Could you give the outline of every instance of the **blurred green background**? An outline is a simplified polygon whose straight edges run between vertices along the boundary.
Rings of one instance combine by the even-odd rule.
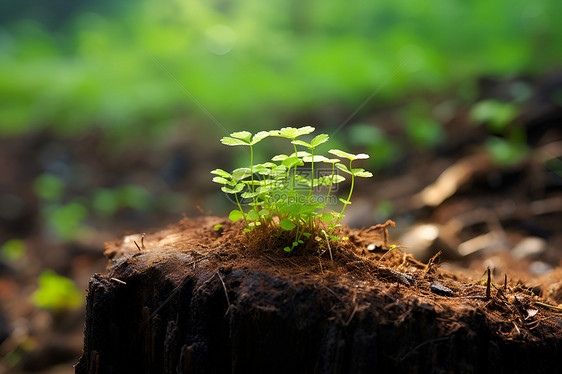
[[[413,149],[427,157],[451,154],[453,125],[445,126],[454,117],[486,134],[485,145],[498,163],[511,164],[525,156],[528,144],[524,128],[514,123],[532,94],[532,80],[556,71],[562,66],[562,2],[558,0],[441,0],[319,1],[315,0],[227,1],[94,1],[28,0],[0,2],[0,244],[1,276],[15,269],[21,275],[16,284],[32,284],[26,296],[36,307],[57,310],[79,306],[76,289],[57,273],[70,277],[83,289],[90,275],[106,264],[100,253],[101,243],[127,230],[138,231],[178,220],[185,211],[190,217],[207,211],[221,216],[232,207],[212,182],[209,171],[218,167],[230,168],[246,155],[221,148],[219,138],[233,131],[312,125],[334,136],[331,146],[372,155],[368,166],[379,177],[403,172]],[[499,94],[482,92],[482,78],[513,82]],[[380,200],[377,219],[392,213],[392,202]],[[561,89],[548,97],[562,107]],[[9,361],[16,364],[25,356],[21,352]],[[560,162],[550,167],[561,173]]]

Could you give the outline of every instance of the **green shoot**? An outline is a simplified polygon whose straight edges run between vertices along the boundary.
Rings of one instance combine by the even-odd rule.
[[[213,181],[222,185],[221,190],[232,197],[238,208],[230,212],[229,219],[236,221],[243,218],[246,225],[244,232],[249,233],[256,230],[280,230],[276,237],[290,238],[283,249],[289,253],[310,240],[316,240],[323,235],[326,240],[337,241],[342,239],[334,234],[343,217],[346,207],[350,204],[356,177],[371,177],[371,173],[359,168],[352,168],[352,161],[369,158],[366,154],[352,154],[338,150],[328,151],[340,158],[328,158],[317,153],[317,147],[329,140],[329,136],[325,134],[317,135],[307,142],[298,138],[312,133],[315,129],[309,125],[301,128],[286,127],[279,130],[261,131],[254,135],[247,131],[235,132],[221,139],[222,143],[229,146],[248,146],[250,153],[249,166],[236,169],[230,173],[221,169],[211,171],[214,176]],[[270,162],[254,164],[254,146],[269,136],[281,137],[290,140],[292,153],[275,155]],[[346,200],[339,199],[344,205],[340,212],[326,212],[329,200],[337,201],[332,196],[335,186],[346,179],[335,172],[340,171],[351,175],[351,186]],[[318,165],[322,163],[331,165],[330,174],[320,175],[322,169]],[[310,164],[310,173],[307,177],[299,170],[306,164]],[[340,159],[349,159],[349,166],[340,163]],[[327,191],[324,196],[314,193],[321,190]],[[243,207],[244,203],[251,207],[247,212]],[[298,150],[301,146],[306,150]]]

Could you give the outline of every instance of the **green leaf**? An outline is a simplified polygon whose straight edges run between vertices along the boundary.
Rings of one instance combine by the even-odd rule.
[[[354,161],[352,160],[363,159],[368,159],[369,155],[361,153],[362,154],[354,154],[348,153],[340,150],[334,149],[332,149],[328,151],[328,152],[335,155],[339,157],[345,158]]]
[[[350,201],[342,199],[343,198],[339,198],[339,201],[346,205],[350,205],[351,203]]]
[[[334,218],[332,214],[330,213],[325,213],[320,216],[320,219],[325,222],[331,222],[333,219]]]
[[[258,212],[258,213],[260,217],[264,217],[269,215],[270,213],[271,212],[267,209],[263,209]]]
[[[324,162],[329,159],[321,155],[314,155],[313,157],[311,156],[307,156],[302,159],[305,162],[313,162],[315,163],[320,162]]]
[[[342,171],[349,174],[353,174],[352,173],[345,165],[341,163],[337,163],[335,166]]]
[[[214,174],[224,178],[230,178],[232,177],[231,174],[221,169],[216,169],[209,172],[212,174]]]
[[[314,148],[311,145],[311,144],[305,142],[300,140],[295,140],[291,142],[292,144],[299,145],[303,146],[310,149],[310,148]]]
[[[239,210],[232,210],[229,215],[229,219],[234,222],[238,220],[244,216],[243,212],[242,212]]]
[[[233,137],[224,137],[220,140],[222,144],[223,144],[231,146],[244,145],[250,145],[249,142],[244,141],[244,140],[232,138]]]
[[[251,176],[251,170],[248,168],[238,168],[233,171],[232,176],[237,180],[241,180]]]
[[[213,182],[221,184],[229,184],[232,183],[228,180],[224,178],[220,177],[217,176],[212,179]]]
[[[252,146],[253,145],[257,143],[267,137],[271,135],[272,134],[268,131],[261,131],[254,135],[251,141]]]
[[[238,132],[235,132],[230,134],[231,137],[243,140],[249,143],[251,139],[252,134],[250,132],[246,131],[242,131]]]
[[[223,186],[221,189],[223,192],[231,194],[235,194],[240,192],[243,190],[244,186],[244,184],[242,183],[238,183],[234,187],[230,188],[232,187]]]
[[[305,127],[298,128],[296,132],[296,137],[297,137],[311,133],[315,130],[315,128],[311,126],[303,126]]]
[[[295,228],[296,226],[290,219],[286,218],[279,222],[279,226],[285,230],[289,231]]]
[[[289,169],[295,166],[301,166],[305,164],[296,156],[291,156],[283,161],[282,164],[284,166],[288,168]]]
[[[293,139],[293,140],[298,137],[312,132],[316,129],[315,128],[310,126],[306,126],[301,128],[287,127],[283,128],[276,132],[272,133],[272,135],[286,138]]]
[[[249,219],[254,221],[259,220],[259,216],[257,211],[256,213],[256,210],[251,210],[247,215],[247,216]]]
[[[371,177],[373,176],[371,172],[365,171],[365,169],[359,168],[354,168],[350,170],[354,176],[361,177]]]
[[[213,227],[214,231],[219,231],[223,226],[222,224],[218,224]]]
[[[312,139],[311,143],[310,143],[313,148],[315,148],[319,145],[328,141],[329,137],[329,135],[325,134],[321,134]]]
[[[284,247],[284,251],[289,252],[291,252],[291,248],[290,248],[287,246],[288,247]]]
[[[242,198],[247,199],[252,199],[260,194],[260,192],[251,192],[250,191],[242,193]]]
[[[361,171],[363,172],[358,172],[354,174],[357,177],[371,177],[374,175],[371,172],[367,171]]]
[[[272,159],[272,161],[283,161],[289,157],[289,156],[282,154],[278,155],[275,155]]]

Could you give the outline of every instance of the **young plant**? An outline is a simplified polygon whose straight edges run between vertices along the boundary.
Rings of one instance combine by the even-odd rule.
[[[371,177],[371,173],[362,169],[352,169],[352,161],[368,158],[366,154],[355,155],[338,150],[329,150],[330,153],[349,160],[349,168],[341,163],[339,159],[331,159],[317,153],[317,148],[329,139],[328,134],[320,134],[308,142],[296,138],[313,133],[315,129],[309,125],[301,128],[286,127],[279,130],[261,131],[254,135],[246,131],[236,132],[220,140],[223,144],[231,146],[248,146],[250,153],[249,167],[238,168],[231,173],[217,168],[210,173],[216,175],[212,181],[223,185],[222,190],[229,195],[233,195],[238,208],[229,214],[229,218],[234,221],[243,218],[246,224],[245,232],[249,233],[257,228],[277,232],[276,227],[289,234],[290,239],[284,250],[290,253],[298,246],[312,239],[320,241],[324,238],[335,241],[340,240],[334,233],[344,215],[345,210],[350,201],[356,177]],[[254,147],[258,142],[270,136],[284,138],[290,141],[293,153],[289,155],[276,155],[268,162],[254,165]],[[339,199],[344,205],[340,212],[325,212],[334,186],[346,179],[336,173],[336,168],[351,175],[351,187],[346,200]],[[315,166],[319,163],[331,164],[331,175],[315,177]],[[313,193],[318,187],[328,188],[323,202]],[[303,167],[305,163],[310,164],[310,172],[308,177],[299,172],[299,167]],[[246,200],[251,208],[245,213],[240,197]],[[306,150],[298,150],[303,146]],[[279,233],[278,237],[285,236]]]

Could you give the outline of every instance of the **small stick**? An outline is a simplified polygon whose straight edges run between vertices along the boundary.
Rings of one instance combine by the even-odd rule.
[[[116,278],[111,278],[109,279],[119,283],[126,285],[126,282],[123,281]]]
[[[486,299],[490,299],[491,295],[491,272],[489,266],[487,269],[487,278],[486,295]]]
[[[507,275],[508,274],[504,273],[504,291],[507,291]]]
[[[231,304],[229,299],[228,292],[226,288],[226,286],[219,272],[217,272],[217,276],[218,275],[221,282],[224,290],[225,292],[226,297],[228,306],[227,310],[225,313],[225,317],[229,312],[231,308]]]
[[[141,248],[135,240],[134,243],[138,249],[140,252],[141,250]]]
[[[141,239],[141,248],[144,249],[145,249],[144,240],[144,238],[146,234],[144,233],[143,232]]]
[[[438,251],[432,258],[431,257],[427,264],[424,271],[427,273],[431,270],[433,266],[435,261],[442,253],[442,251]]]

